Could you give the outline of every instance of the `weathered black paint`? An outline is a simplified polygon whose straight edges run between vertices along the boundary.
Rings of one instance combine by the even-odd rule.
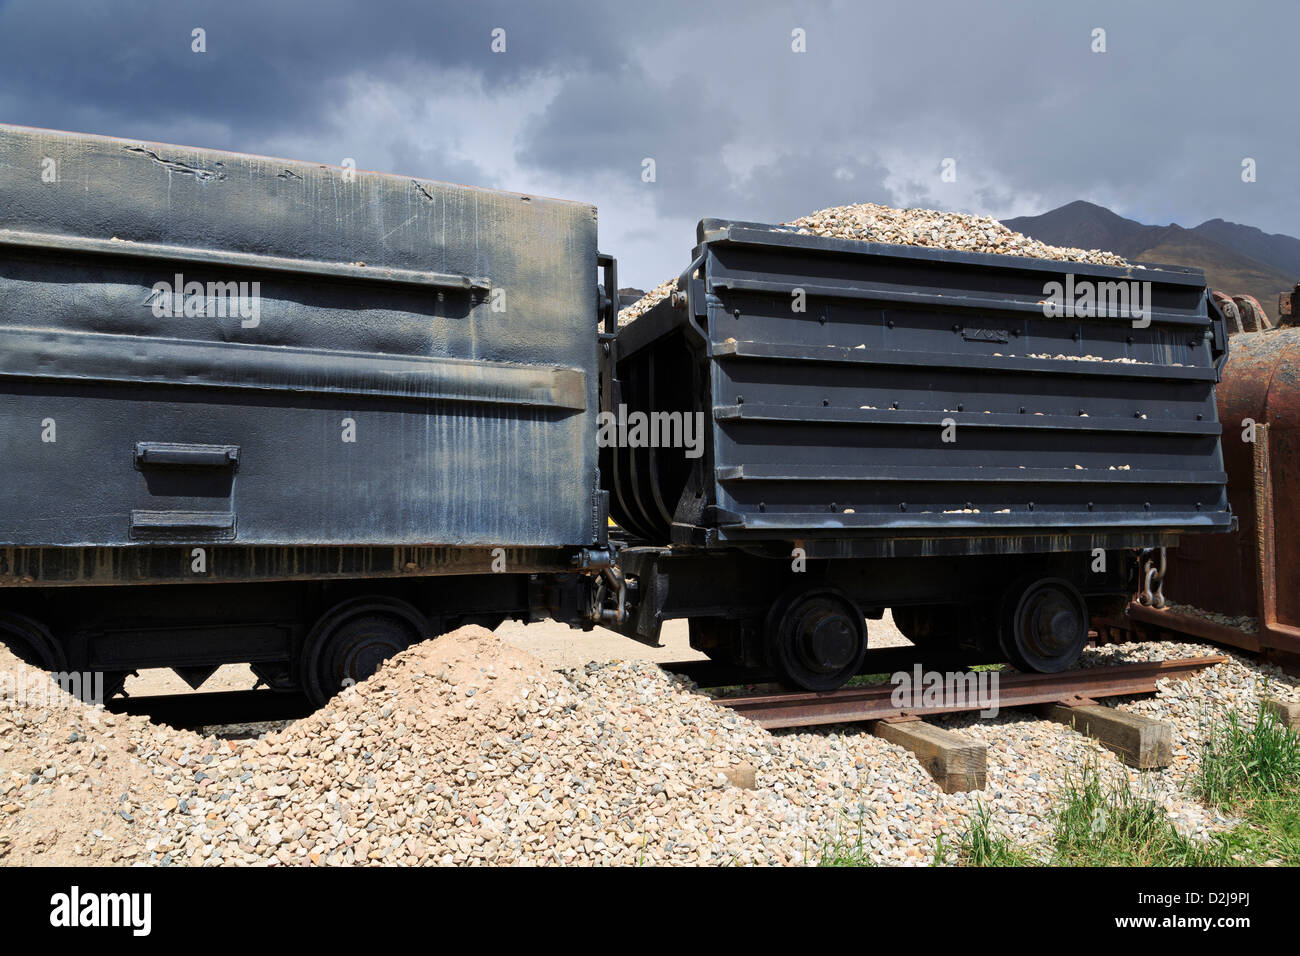
[[[617,397],[634,409],[702,409],[711,425],[705,455],[693,464],[677,449],[635,449],[608,456],[613,513],[632,533],[650,541],[708,546],[807,540],[828,556],[915,554],[915,542],[950,538],[967,554],[1168,544],[1180,530],[1225,530],[1230,522],[1213,392],[1227,343],[1199,270],[1160,266],[1130,269],[829,239],[757,224],[704,220],[693,265],[680,283],[689,295],[665,301],[621,331],[616,345]],[[1082,280],[1151,282],[1151,323],[1143,329],[1119,318],[1045,317],[1043,287],[1069,273]],[[806,296],[804,312],[791,308],[798,290]],[[944,442],[944,422],[953,424],[956,441]],[[1056,359],[1098,355],[1103,361]]]
[[[596,544],[603,533],[593,438],[597,391],[596,210],[588,205],[305,163],[0,126],[0,441],[5,449],[5,493],[0,509],[0,546],[79,548],[226,543],[267,548],[433,546],[469,548],[574,548]],[[188,282],[260,283],[259,316],[155,316],[153,285],[179,274]],[[174,448],[172,458],[138,454],[143,442]],[[344,418],[354,421],[356,442],[343,442]],[[238,449],[231,459],[207,454],[213,447]],[[43,181],[50,159],[58,181]],[[51,420],[56,441],[41,440]]]

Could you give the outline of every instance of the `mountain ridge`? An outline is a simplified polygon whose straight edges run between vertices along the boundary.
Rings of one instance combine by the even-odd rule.
[[[1120,215],[1103,206],[1080,199],[1039,215],[1018,217],[1002,221],[1008,228],[1049,244],[1112,251],[1132,261],[1201,267],[1211,287],[1231,295],[1249,294],[1257,298],[1271,317],[1276,318],[1278,294],[1293,288],[1300,279],[1300,239],[1282,234],[1268,234],[1257,228],[1214,218],[1189,229],[1173,222],[1167,225],[1147,225]]]

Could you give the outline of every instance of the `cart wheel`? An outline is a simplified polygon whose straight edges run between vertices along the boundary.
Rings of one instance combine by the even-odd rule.
[[[67,661],[62,647],[45,627],[35,620],[13,612],[0,612],[0,643],[5,644],[14,655],[30,666],[38,667],[51,672],[67,671]]]
[[[1065,670],[1077,661],[1087,641],[1089,629],[1089,617],[1085,602],[1074,585],[1063,579],[1046,578],[1035,580],[1024,586],[1013,586],[1005,596],[999,637],[1002,650],[1012,664],[1023,672],[1055,673]]]
[[[771,663],[786,683],[805,690],[827,691],[836,689],[857,673],[863,662],[867,648],[867,636],[864,615],[851,598],[834,587],[816,587],[778,600],[773,606],[766,626],[766,641]]]
[[[427,620],[420,612],[406,602],[382,596],[373,596],[344,601],[322,615],[303,646],[301,671],[303,688],[314,705],[320,707],[341,690],[373,675],[383,662],[411,645],[429,637]]]

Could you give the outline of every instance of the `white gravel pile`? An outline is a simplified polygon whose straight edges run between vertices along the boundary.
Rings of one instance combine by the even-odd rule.
[[[989,743],[988,789],[980,794],[942,794],[914,756],[851,725],[824,732],[767,733],[651,664],[622,662],[554,672],[482,629],[470,626],[408,650],[311,717],[254,741],[224,741],[154,726],[141,718],[113,717],[83,705],[35,708],[7,696],[0,703],[0,853],[9,862],[200,864],[794,864],[815,862],[831,840],[859,841],[877,863],[927,864],[939,834],[956,841],[978,800],[991,809],[995,826],[1028,844],[1050,833],[1054,792],[1089,764],[1157,798],[1184,831],[1199,832],[1232,824],[1202,807],[1185,789],[1211,725],[1231,710],[1249,719],[1267,680],[1274,696],[1298,697],[1295,683],[1266,666],[1235,658],[1184,683],[1168,682],[1154,699],[1123,701],[1118,706],[1168,720],[1175,726],[1175,766],[1160,772],[1131,773],[1098,744],[1061,726],[1012,710],[989,722],[958,716],[937,721]],[[1213,652],[1188,645],[1123,645],[1088,652],[1091,663]],[[0,649],[0,670],[16,663]]]
[[[1128,260],[1108,251],[1051,246],[1013,231],[992,218],[926,209],[899,209],[871,203],[864,203],[825,209],[783,224],[802,234],[898,245],[921,246],[963,251],[1128,267]],[[674,277],[656,287],[639,300],[619,311],[619,325],[625,325],[669,296],[677,285]]]
[[[865,203],[821,210],[786,224],[805,234],[891,244],[932,247],[972,252],[1031,257],[1041,259],[1121,266],[1130,265],[1123,257],[1106,251],[1051,246],[1013,231],[992,218],[925,209],[897,209],[877,204]]]

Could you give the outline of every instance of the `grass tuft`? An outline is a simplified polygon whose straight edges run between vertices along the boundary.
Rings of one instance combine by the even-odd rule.
[[[843,833],[838,834],[835,839],[824,845],[821,850],[818,867],[866,867],[875,865],[863,840],[863,827],[860,821],[855,838],[846,840]]]
[[[1053,863],[1057,865],[1090,866],[1204,866],[1225,865],[1231,862],[1223,843],[1193,840],[1180,834],[1168,818],[1164,809],[1152,800],[1135,795],[1125,780],[1105,785],[1094,767],[1086,767],[1080,777],[1067,780],[1060,794],[1053,839]]]
[[[990,810],[983,802],[977,800],[974,817],[969,828],[962,837],[956,848],[956,863],[963,866],[992,867],[1033,865],[1034,861],[1026,852],[1017,848],[1010,839],[993,831]],[[942,851],[938,843],[936,853],[936,861],[941,860]]]
[[[1245,729],[1234,712],[1224,725],[1212,735],[1205,750],[1193,789],[1206,804],[1213,807],[1227,807],[1241,802],[1273,797],[1300,789],[1300,737],[1278,721],[1274,714],[1261,708],[1253,727]]]

